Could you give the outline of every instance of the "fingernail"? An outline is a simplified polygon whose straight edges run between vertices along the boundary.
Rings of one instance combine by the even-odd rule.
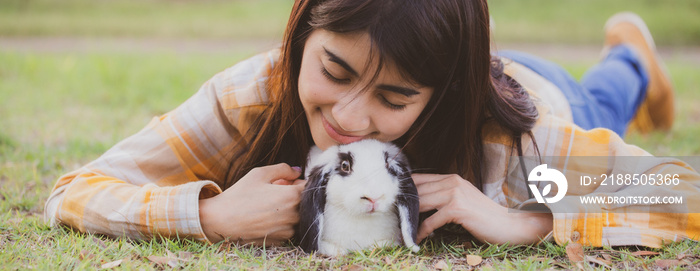
[[[298,172],[301,172],[302,171],[301,167],[295,166],[294,166],[291,168]]]

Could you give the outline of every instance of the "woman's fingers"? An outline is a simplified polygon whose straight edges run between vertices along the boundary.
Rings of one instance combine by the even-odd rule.
[[[271,183],[277,182],[281,179],[282,180],[293,181],[301,176],[301,172],[299,168],[295,167],[292,167],[285,163],[278,164],[257,168],[255,168],[249,172],[246,176],[250,175],[252,180],[257,181]]]
[[[449,194],[449,190],[442,190],[438,191],[435,191],[431,193],[419,195],[419,201],[420,205],[419,208],[419,212],[424,212],[432,210],[440,210],[444,206],[448,204],[451,200]]]
[[[417,188],[420,200],[420,212],[423,212],[435,209],[440,209],[451,201],[458,200],[454,197],[463,194],[456,191],[464,188],[462,186],[468,185],[467,181],[456,175],[445,175],[425,174],[421,174],[424,182],[417,186]]]
[[[291,180],[279,179],[277,180],[272,182],[272,184],[279,185],[299,185],[303,187],[306,183],[306,180],[299,179]]]
[[[454,188],[454,184],[452,184],[452,182],[447,179],[443,179],[436,181],[421,183],[422,184],[416,186],[418,193],[419,197],[440,191],[448,189]]]
[[[425,238],[436,229],[448,223],[458,223],[470,215],[469,209],[464,207],[471,206],[478,208],[478,203],[473,198],[469,196],[472,192],[482,193],[470,183],[457,175],[416,174],[418,179],[417,184],[418,193],[420,198],[420,204],[419,211],[424,212],[432,210],[438,210],[432,215],[424,220],[419,229],[417,239],[421,240]]]
[[[272,169],[276,171],[270,173],[275,173],[279,174],[280,178],[288,180],[294,180],[300,177],[301,175],[301,169],[297,167],[292,167],[285,163],[280,163],[282,164],[271,165]]]
[[[421,184],[433,182],[441,180],[445,178],[445,175],[435,174],[430,174],[416,173],[411,175],[411,176],[413,180],[416,185],[417,186],[422,185]]]
[[[272,184],[279,185],[292,185],[293,183],[293,181],[291,180],[280,179],[273,181]]]
[[[435,213],[423,221],[419,228],[417,236],[417,242],[420,242],[427,237],[435,230],[440,227],[448,223],[452,222],[452,217],[448,216],[446,211],[440,210]]]
[[[277,164],[253,169],[235,184],[221,194],[207,200],[207,202],[200,201],[200,219],[206,235],[213,240],[228,238],[261,244],[263,240],[268,244],[291,238],[294,232],[294,226],[299,222],[298,206],[305,181],[296,179],[301,175],[301,171],[286,164]]]

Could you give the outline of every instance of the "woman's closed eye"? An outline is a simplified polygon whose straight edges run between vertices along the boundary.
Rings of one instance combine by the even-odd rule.
[[[321,69],[321,73],[329,80],[335,83],[340,84],[347,84],[351,82],[351,79],[349,78],[339,78],[331,74],[326,68],[322,66]]]
[[[386,96],[382,94],[378,94],[378,96],[382,103],[390,109],[398,111],[402,110],[406,108],[406,105],[404,104],[398,104],[389,100]]]
[[[395,102],[390,98],[388,98],[386,94],[379,93],[377,96],[381,103],[388,108],[392,110],[399,111],[405,109],[406,105],[401,103]],[[330,73],[323,65],[321,68],[321,73],[330,81],[337,84],[343,84],[343,85],[351,83],[352,79],[348,78],[339,78]],[[393,94],[389,94],[390,97]]]

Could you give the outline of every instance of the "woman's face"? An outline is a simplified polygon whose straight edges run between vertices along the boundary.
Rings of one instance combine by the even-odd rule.
[[[312,32],[305,44],[298,84],[299,93],[310,127],[311,134],[316,145],[323,150],[333,145],[346,144],[363,139],[372,138],[387,142],[397,139],[405,134],[426,106],[433,92],[433,88],[417,85],[403,79],[397,68],[391,63],[385,63],[376,79],[372,81],[377,67],[376,58],[370,63],[371,40],[367,33],[342,34],[319,29]]]

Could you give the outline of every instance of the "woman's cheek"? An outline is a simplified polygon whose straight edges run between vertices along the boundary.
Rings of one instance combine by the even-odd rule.
[[[378,129],[382,132],[383,136],[382,141],[392,141],[398,139],[406,133],[417,119],[424,107],[423,105],[418,107],[410,107],[400,112],[385,112],[382,114],[377,114],[375,120],[377,123]]]
[[[404,128],[406,121],[400,115],[396,116],[392,116],[392,114],[387,114],[379,115],[382,113],[377,113],[375,116],[375,122],[378,130],[380,131],[381,137],[379,140],[384,141],[392,141],[397,139],[403,135],[409,128]],[[410,127],[410,124],[407,126]]]
[[[312,104],[318,106],[329,103],[333,102],[332,95],[335,92],[334,87],[330,84],[320,75],[313,75],[308,73],[302,75],[299,82],[299,87],[300,97],[303,103],[308,104]]]

